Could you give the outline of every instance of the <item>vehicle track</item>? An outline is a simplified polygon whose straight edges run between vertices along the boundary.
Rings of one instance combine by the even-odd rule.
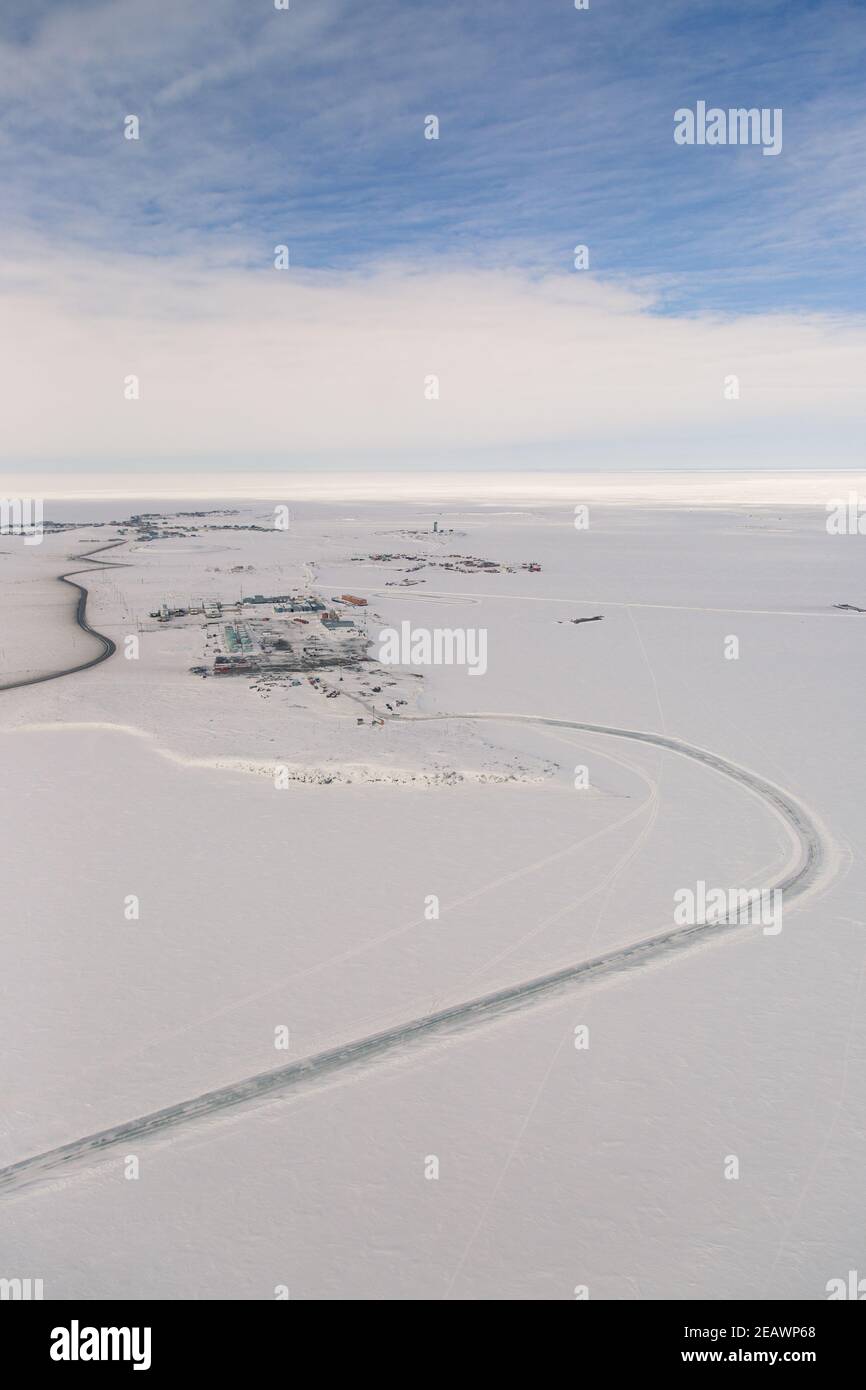
[[[470,999],[280,1067],[229,1084],[21,1160],[0,1169],[0,1192],[19,1190],[39,1181],[52,1179],[119,1146],[138,1142],[255,1102],[320,1085],[338,1073],[361,1068],[437,1036],[458,1033],[564,993],[575,986],[639,968],[732,933],[747,931],[750,925],[726,919],[715,923],[678,927],[588,960]],[[405,723],[419,719],[466,719],[543,725],[639,741],[691,759],[740,784],[770,807],[787,829],[798,849],[797,858],[771,888],[781,890],[786,911],[795,899],[815,890],[831,870],[831,843],[823,830],[797,798],[757,774],[708,751],[665,735],[542,716],[477,713],[465,715],[404,716]]]

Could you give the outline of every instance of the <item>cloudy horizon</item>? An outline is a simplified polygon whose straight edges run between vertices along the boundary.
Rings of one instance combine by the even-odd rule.
[[[732,17],[705,3],[624,4],[585,11],[484,0],[469,13],[449,2],[428,13],[403,4],[292,1],[290,10],[218,0],[204,9],[129,0],[77,0],[62,7],[12,0],[0,24],[7,132],[0,153],[9,200],[0,269],[4,338],[4,473],[364,470],[847,469],[861,466],[866,323],[858,256],[866,207],[859,171],[866,142],[866,104],[857,75],[866,39],[854,5],[758,3]],[[704,102],[784,111],[784,146],[773,160],[753,146],[715,148],[674,143],[674,112]]]

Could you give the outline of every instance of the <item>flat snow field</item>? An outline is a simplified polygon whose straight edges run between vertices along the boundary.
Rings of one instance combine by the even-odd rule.
[[[0,686],[47,675],[99,655],[99,641],[74,625],[77,593],[56,576],[89,564],[87,620],[118,646],[112,658],[77,674],[0,691],[4,868],[0,1032],[5,1106],[0,1131],[0,1276],[43,1278],[46,1298],[244,1298],[475,1299],[671,1298],[824,1298],[827,1281],[863,1266],[866,1145],[866,901],[863,724],[866,616],[834,605],[866,606],[866,536],[829,534],[822,505],[591,504],[588,529],[574,527],[574,498],[535,504],[300,500],[286,532],[274,530],[272,501],[52,503],[49,519],[81,523],[34,546],[0,536]],[[159,624],[153,611],[294,591],[366,596],[367,667],[322,673],[333,699],[311,683],[192,675],[213,660],[215,630],[196,614]],[[630,953],[630,947],[675,930],[675,893],[695,886],[768,889],[797,875],[811,835],[815,869],[785,905],[781,932],[749,923]],[[382,628],[481,629],[487,636],[487,670],[375,665]],[[134,512],[236,509],[176,523],[187,535],[147,540],[123,522]],[[661,737],[676,746],[570,727],[577,723]],[[468,568],[455,555],[495,561],[495,572]],[[283,1067],[279,1086],[241,1085]],[[261,526],[263,530],[203,529],[211,522]],[[523,988],[562,971],[556,988]],[[781,805],[754,785],[781,788]],[[600,957],[604,970],[570,971]]]

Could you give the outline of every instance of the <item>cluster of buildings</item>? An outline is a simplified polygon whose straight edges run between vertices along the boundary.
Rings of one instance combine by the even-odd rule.
[[[192,615],[203,615],[208,622],[218,620],[222,617],[223,606],[221,602],[202,600],[200,604],[181,607],[171,607],[164,602],[159,609],[151,612],[149,616],[163,623],[175,618],[180,618]]]
[[[371,561],[375,563],[387,564],[399,561],[408,561],[412,563],[406,568],[405,573],[410,574],[427,567],[438,568],[464,574],[482,573],[487,574],[516,573],[516,566],[477,557],[452,553],[441,558],[431,558],[426,556],[401,552],[381,552],[363,556],[353,556],[352,560],[357,563],[367,563]],[[541,565],[534,561],[528,561],[520,564],[519,568],[531,572],[541,572]]]
[[[407,529],[398,533],[411,537],[422,539],[426,538],[429,534],[440,536],[449,536],[455,534],[454,529],[441,527],[438,520],[434,520],[431,530],[415,530]]]
[[[477,557],[452,554],[441,560],[429,562],[431,566],[462,573],[514,573],[513,567]]]
[[[326,606],[314,596],[310,598],[286,598],[274,600],[274,612],[280,614],[306,612],[313,613],[323,611]]]
[[[205,648],[212,665],[192,667],[194,673],[202,675],[244,675],[256,672],[279,676],[324,667],[351,666],[366,658],[366,631],[347,615],[347,609],[364,610],[369,601],[353,593],[332,597],[330,606],[317,595],[307,594],[253,595],[229,604],[203,599],[200,604],[174,608],[165,603],[151,616],[162,623],[197,615],[205,619]]]
[[[241,599],[242,604],[254,606],[273,605],[275,612],[316,612],[322,610],[325,606],[316,596],[304,596],[282,595],[268,596],[257,594]]]

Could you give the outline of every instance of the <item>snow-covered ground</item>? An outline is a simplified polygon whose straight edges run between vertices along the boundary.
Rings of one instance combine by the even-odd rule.
[[[132,532],[87,576],[89,621],[120,648],[108,662],[60,680],[0,692],[5,900],[0,1045],[5,1067],[0,1167],[210,1090],[650,937],[674,925],[674,893],[689,886],[768,887],[782,878],[793,847],[772,807],[714,770],[657,746],[569,729],[459,715],[532,715],[664,734],[719,755],[788,790],[822,829],[827,865],[818,889],[788,912],[778,936],[750,927],[515,1008],[505,1017],[407,1047],[285,1095],[125,1146],[0,1193],[0,1275],[44,1278],[46,1296],[270,1298],[284,1284],[295,1298],[569,1298],[584,1284],[592,1298],[823,1298],[827,1280],[862,1266],[866,927],[861,780],[866,617],[833,605],[866,606],[862,535],[830,536],[817,483],[795,505],[591,504],[588,529],[574,529],[574,502],[297,501],[289,531],[220,531],[140,543]],[[408,703],[374,726],[349,674],[332,701],[311,686],[191,675],[208,654],[201,619],[154,623],[155,609],[299,589],[365,595],[371,656],[381,627],[484,629],[488,660],[483,676],[446,666],[385,673]],[[106,524],[47,536],[39,547],[0,537],[0,684],[87,660],[99,645],[71,622],[76,594],[54,578],[120,533]],[[272,503],[131,501],[54,502],[49,518],[115,522],[135,511],[238,506],[238,515],[196,520],[270,526]],[[512,572],[466,574],[441,567],[453,552],[494,561]],[[355,557],[415,552],[435,566]],[[287,787],[274,786],[275,764],[291,770]],[[128,637],[139,638],[138,659],[122,655]]]

